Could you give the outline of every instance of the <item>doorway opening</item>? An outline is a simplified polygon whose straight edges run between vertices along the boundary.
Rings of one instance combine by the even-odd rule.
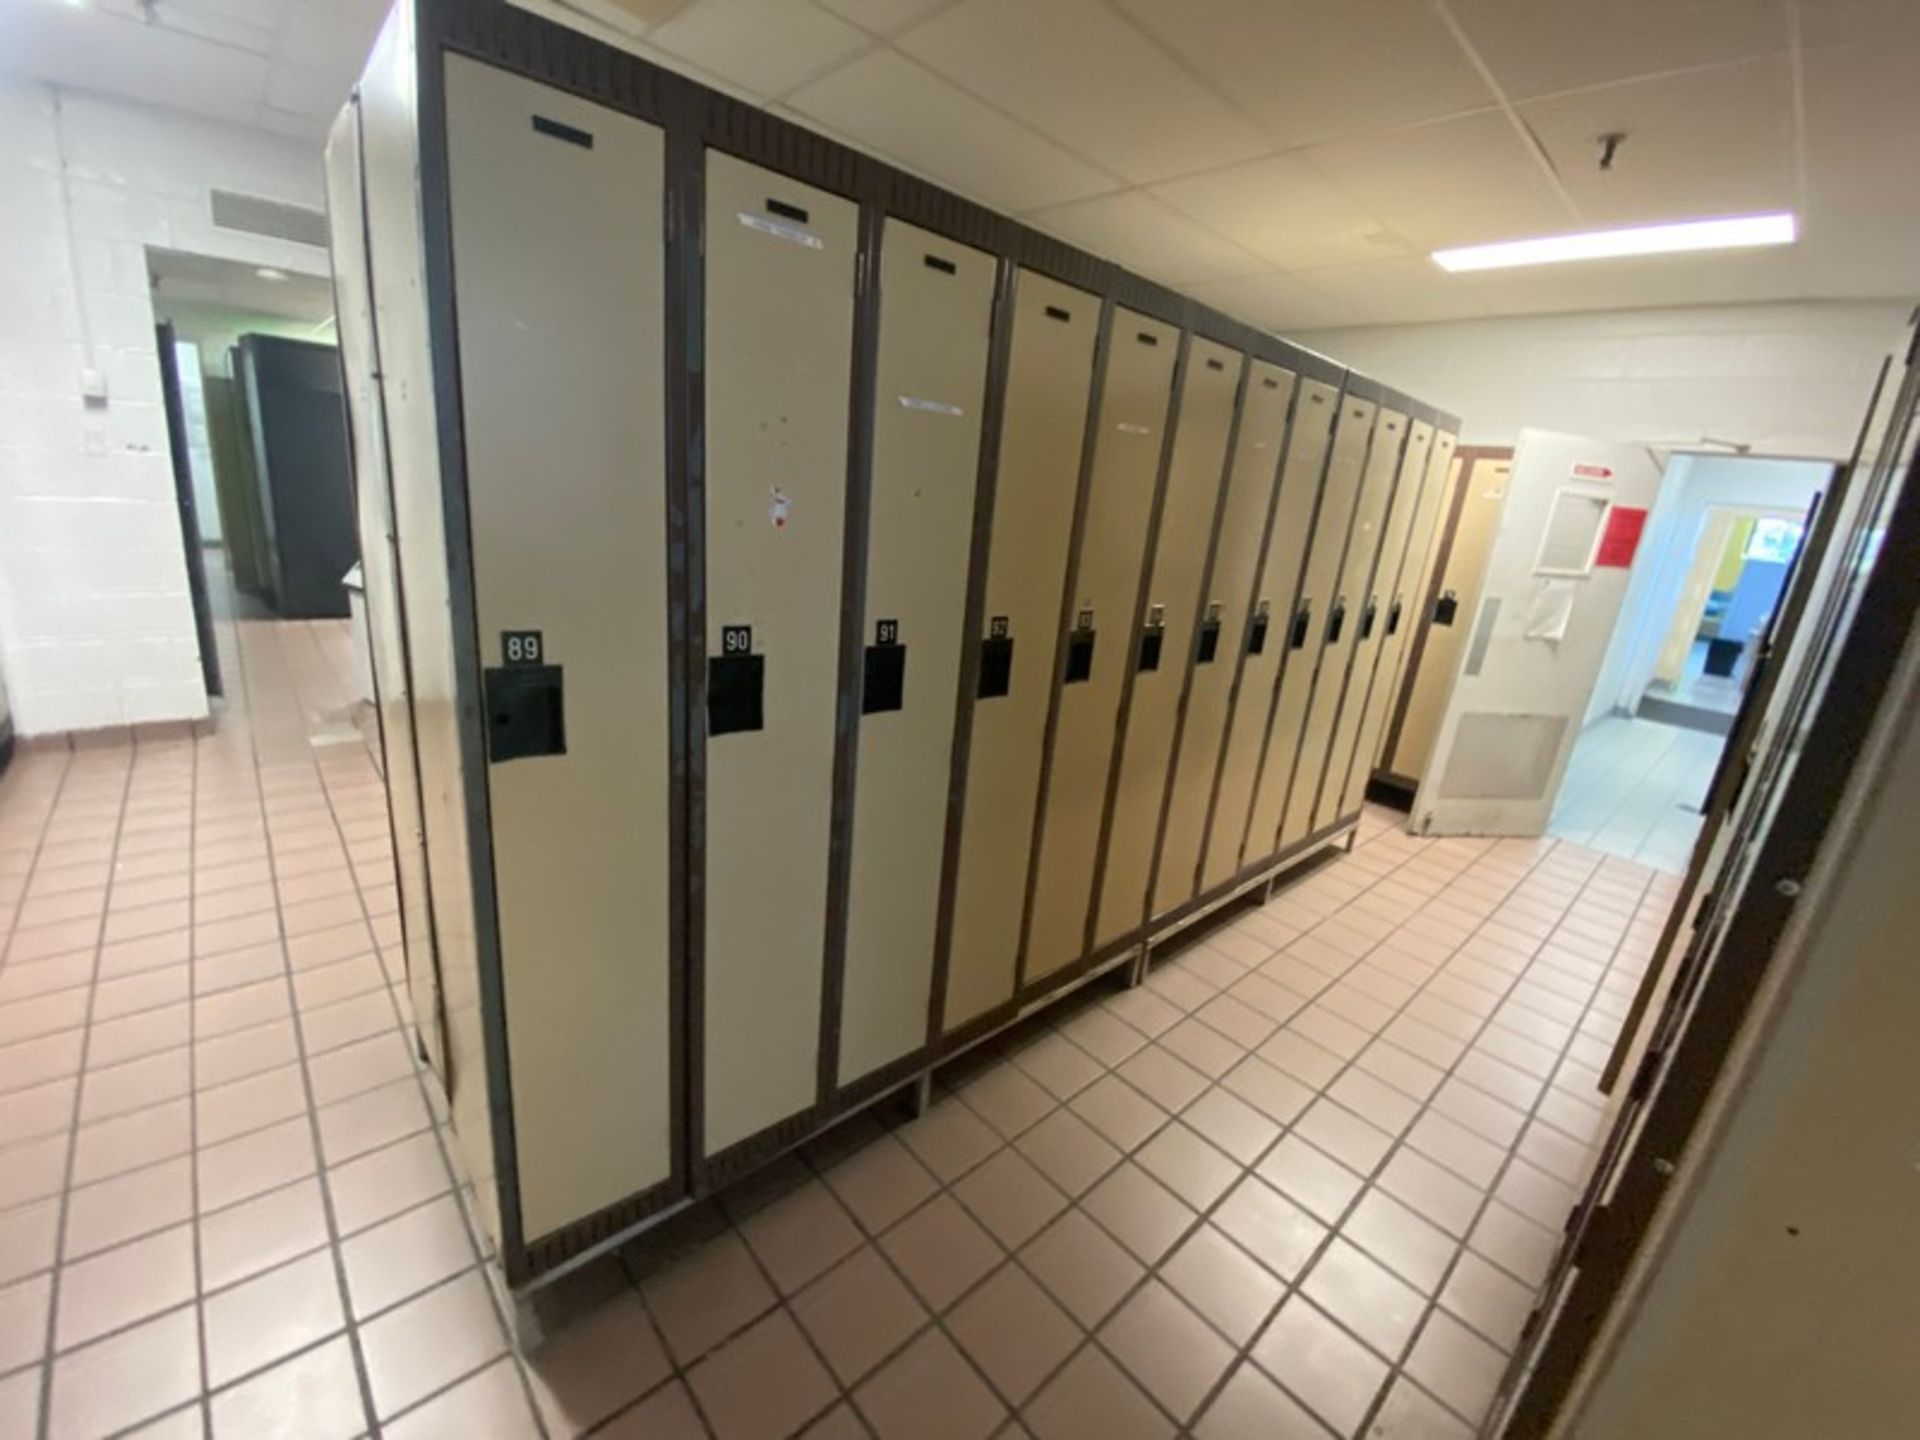
[[[1811,508],[1831,486],[1836,466],[1823,461],[1680,453],[1668,461],[1635,568],[1548,826],[1547,833],[1675,873],[1684,870],[1700,830],[1701,807],[1806,532]]]
[[[259,405],[249,398],[249,350],[263,342],[311,347],[327,358],[334,354],[336,317],[329,278],[150,246],[146,256],[154,315],[161,332],[161,361],[196,616],[211,618],[264,618],[283,613],[274,575],[276,532],[271,484],[262,455],[266,440]],[[334,413],[339,445],[321,446],[329,491],[337,490],[337,510],[351,522],[351,483],[345,448],[344,413],[335,389]],[[203,621],[203,664],[211,664]],[[217,693],[217,675],[209,674],[209,693]]]

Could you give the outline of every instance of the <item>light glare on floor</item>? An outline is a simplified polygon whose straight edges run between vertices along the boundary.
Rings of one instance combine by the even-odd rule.
[[[1456,273],[1604,258],[1789,244],[1798,238],[1795,215],[1783,212],[1588,232],[1434,251],[1431,258],[1443,269]]]

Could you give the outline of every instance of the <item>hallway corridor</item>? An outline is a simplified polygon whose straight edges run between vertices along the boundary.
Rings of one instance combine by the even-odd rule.
[[[10,1437],[519,1437],[974,1437],[1467,1437],[1487,1403],[1586,1169],[1604,1114],[1592,1086],[1675,888],[1672,877],[1565,842],[1416,841],[1370,811],[1359,846],[1159,962],[1141,990],[1093,989],[942,1073],[931,1112],[910,1122],[883,1106],[554,1288],[552,1341],[528,1364],[515,1357],[400,1018],[405,998],[388,825],[378,768],[349,711],[352,651],[344,624],[241,621],[220,625],[231,700],[213,721],[178,731],[26,745],[0,787],[0,1433]]]

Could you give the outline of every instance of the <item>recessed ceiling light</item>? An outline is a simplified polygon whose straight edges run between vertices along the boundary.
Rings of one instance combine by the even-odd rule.
[[[289,277],[287,272],[276,267],[263,266],[255,269],[256,276],[264,280],[278,282],[287,280]]]
[[[1441,268],[1454,273],[1629,256],[1790,244],[1798,238],[1795,216],[1783,213],[1692,221],[1580,233],[1437,251],[1431,257]]]

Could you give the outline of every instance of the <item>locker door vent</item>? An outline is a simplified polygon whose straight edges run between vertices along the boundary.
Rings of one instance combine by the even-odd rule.
[[[763,730],[764,656],[748,654],[729,654],[708,658],[708,732],[710,736]]]
[[[1009,636],[994,636],[983,640],[980,658],[977,698],[983,699],[1004,697],[1009,694],[1013,653],[1013,639]]]
[[[494,762],[566,753],[562,676],[560,666],[520,664],[486,669],[483,679],[487,709],[489,758]]]
[[[1221,621],[1216,617],[1210,617],[1203,621],[1198,640],[1198,651],[1195,664],[1212,664],[1216,658],[1221,627]]]
[[[1092,674],[1096,633],[1091,629],[1075,630],[1069,637],[1067,651],[1064,683],[1069,684],[1085,682],[1090,679]]]
[[[865,650],[862,700],[862,714],[898,711],[903,708],[906,646],[897,642],[868,645]]]

